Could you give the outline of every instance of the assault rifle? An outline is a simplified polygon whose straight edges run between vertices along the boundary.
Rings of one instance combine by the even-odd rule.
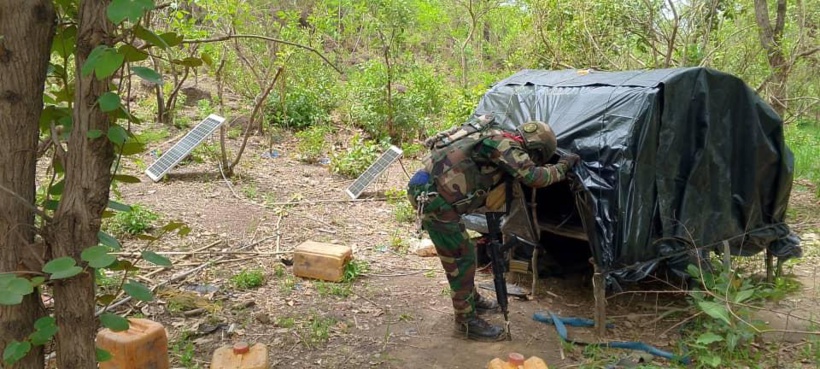
[[[509,325],[508,294],[504,274],[507,270],[507,265],[505,262],[504,253],[511,249],[519,243],[534,247],[535,245],[513,234],[507,242],[503,244],[501,229],[501,222],[502,212],[487,212],[485,215],[487,221],[489,242],[487,246],[490,254],[494,279],[494,287],[498,303],[504,315],[507,340],[511,340]]]

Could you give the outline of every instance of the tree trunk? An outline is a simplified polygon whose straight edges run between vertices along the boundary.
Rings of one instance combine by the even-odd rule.
[[[772,87],[768,91],[770,103],[777,113],[782,117],[786,109],[787,93],[786,85],[790,70],[790,66],[787,62],[783,52],[781,41],[785,24],[785,20],[787,8],[786,0],[777,0],[776,17],[775,24],[771,25],[767,0],[754,0],[755,12],[761,44],[767,54],[767,59],[771,72],[771,76],[764,85],[768,85]]]
[[[110,77],[100,81],[93,75],[82,77],[81,69],[91,51],[99,45],[112,45],[111,33],[114,28],[106,16],[107,1],[82,0],[80,4],[76,56],[76,85],[73,116],[73,128],[69,138],[65,167],[65,188],[52,222],[47,233],[47,241],[55,258],[67,256],[75,258],[81,265],[80,254],[83,249],[97,245],[102,213],[108,202],[111,177],[111,167],[114,157],[113,146],[105,135],[94,139],[88,138],[88,131],[93,130],[108,132],[111,125],[108,117],[95,106],[99,96],[108,91]],[[95,336],[97,325],[95,314],[95,287],[92,273],[85,272],[74,277],[57,281],[54,286],[55,315],[59,331],[56,337],[57,345],[57,364],[59,368],[84,369],[96,368]]]
[[[52,41],[55,14],[50,1],[44,0],[0,0],[0,143],[0,185],[20,196],[28,205],[8,192],[0,191],[0,272],[27,270],[39,271],[36,254],[32,246],[34,242],[34,215],[31,209],[35,198],[35,183],[36,153],[38,144],[39,120],[43,107],[43,92]],[[13,340],[22,340],[33,331],[33,323],[44,314],[38,292],[25,297],[20,305],[0,306],[0,352]],[[36,347],[13,368],[43,368],[44,360],[42,347]]]

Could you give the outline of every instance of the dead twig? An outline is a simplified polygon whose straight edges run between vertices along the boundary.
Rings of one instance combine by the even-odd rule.
[[[160,251],[155,254],[164,255],[211,255],[215,254],[230,255],[244,254],[251,255],[255,255],[272,256],[285,254],[291,251],[279,252],[269,252],[247,251],[202,251],[198,252],[192,251],[172,251],[164,252]],[[110,253],[111,255],[124,256],[138,256],[141,254],[134,252],[118,252],[116,253]]]
[[[213,260],[206,262],[197,267],[173,276],[167,280],[163,281],[151,288],[152,292],[163,286],[186,278],[191,275],[196,273],[225,258],[228,255],[223,255]],[[95,313],[95,317],[109,310],[122,305],[130,301],[133,297],[128,296],[99,310]]]
[[[279,206],[302,205],[314,205],[320,203],[334,203],[338,202],[345,203],[361,202],[380,201],[386,201],[388,198],[368,198],[364,199],[331,199],[309,200],[299,201],[281,202],[269,204],[272,206]]]

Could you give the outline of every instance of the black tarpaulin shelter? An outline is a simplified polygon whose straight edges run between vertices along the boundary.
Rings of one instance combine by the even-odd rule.
[[[781,261],[801,255],[799,241],[784,222],[793,176],[793,156],[785,144],[782,119],[738,77],[707,68],[679,68],[673,69],[616,72],[523,70],[493,85],[479,102],[475,114],[493,113],[506,130],[530,120],[548,121],[558,136],[559,148],[579,154],[583,161],[575,171],[583,188],[572,196],[568,186],[539,189],[538,214],[529,214],[542,223],[539,230],[571,229],[574,222],[583,235],[599,268],[619,280],[634,281],[641,279],[662,264],[680,272],[696,257],[721,248],[727,240],[733,255],[749,256],[767,250]],[[574,198],[575,220],[567,222],[564,202]]]

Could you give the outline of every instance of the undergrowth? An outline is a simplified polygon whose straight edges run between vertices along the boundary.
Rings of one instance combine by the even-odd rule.
[[[118,212],[106,222],[107,228],[110,232],[120,236],[132,235],[138,235],[151,230],[154,226],[154,222],[159,219],[159,215],[149,209],[143,205],[137,204],[131,206],[131,210]]]
[[[363,173],[379,156],[383,150],[387,147],[387,141],[377,142],[363,139],[358,133],[351,138],[349,146],[344,152],[333,154],[330,163],[330,168],[332,172],[346,177],[353,178],[357,177]]]
[[[815,194],[820,198],[820,159],[820,127],[810,124],[801,124],[797,124],[791,125],[786,128],[786,142],[793,153],[795,166],[794,171],[795,178],[803,178],[815,185]]]
[[[696,316],[684,331],[684,343],[690,356],[694,359],[696,368],[746,367],[759,363],[765,353],[763,350],[752,350],[753,344],[759,343],[762,334],[767,328],[766,322],[755,319],[755,313],[765,301],[777,300],[797,290],[796,282],[786,277],[779,277],[771,284],[742,272],[741,268],[735,268],[713,261],[711,273],[700,269],[691,264],[686,271],[698,286],[691,288],[688,299],[697,312]]]

